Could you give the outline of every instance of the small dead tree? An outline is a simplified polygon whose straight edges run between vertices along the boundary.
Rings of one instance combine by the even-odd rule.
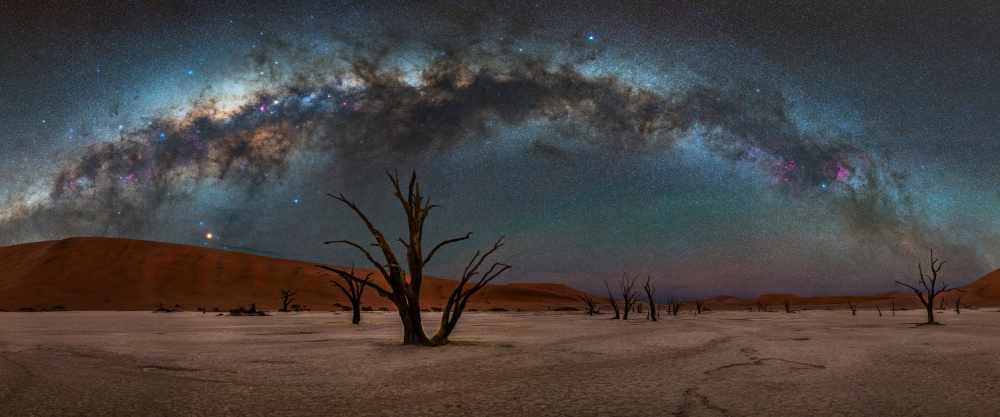
[[[349,273],[348,272],[333,268],[324,266],[319,267],[334,272],[346,281],[346,286],[335,280],[329,280],[332,284],[340,289],[348,298],[352,306],[352,324],[360,324],[361,316],[361,305],[363,293],[366,285],[371,284],[373,273],[369,273],[363,278],[358,278],[355,274],[353,264]]]
[[[790,303],[790,299],[789,301],[786,297],[782,302],[786,313],[792,313],[793,311],[791,308]]]
[[[704,306],[704,301],[700,300],[695,300],[697,314],[701,314],[703,310]]]
[[[636,304],[639,300],[639,293],[633,290],[635,283],[639,276],[638,275],[630,280],[628,278],[628,274],[624,274],[620,282],[620,286],[623,302],[623,314],[622,319],[627,321],[629,312],[634,309]]]
[[[882,317],[882,313],[881,312],[880,306],[876,303],[875,305],[877,309],[879,316]]]
[[[756,306],[757,312],[767,312],[768,310],[768,304],[764,304],[759,298],[756,302]]]
[[[960,314],[960,310],[962,303],[961,305],[962,296],[959,296],[958,298],[954,300],[955,309],[955,313]]]
[[[655,292],[655,288],[650,281],[651,277],[647,273],[647,280],[643,287],[647,297],[647,301],[649,306],[649,312],[648,317],[653,321],[657,321],[657,307],[653,299],[653,295]]]
[[[847,299],[847,303],[852,313],[852,316],[856,315],[856,311],[858,306],[858,303],[856,303],[852,304],[850,299],[848,297]]]
[[[930,275],[923,272],[922,263],[918,262],[919,282],[922,289],[912,285],[906,284],[896,279],[896,284],[912,289],[926,309],[927,313],[927,321],[924,325],[929,325],[940,324],[934,321],[933,309],[934,305],[934,298],[939,294],[955,290],[955,288],[949,289],[947,284],[943,284],[940,288],[937,288],[938,273],[943,265],[947,261],[939,261],[934,257],[933,250],[930,251]]]
[[[297,294],[297,292],[290,289],[279,289],[279,299],[282,299],[283,307],[278,311],[284,312],[288,312],[288,308],[289,304],[298,298],[290,298]]]
[[[684,304],[681,301],[671,302],[671,312],[673,316],[677,316],[680,309]]]
[[[587,307],[584,313],[589,315],[600,314],[599,308],[595,307],[598,301],[597,298],[589,294],[582,294],[584,295],[577,294],[577,297],[587,305]]]
[[[891,304],[891,311],[893,316],[895,316],[895,312],[897,309],[895,308],[894,301]]]
[[[608,291],[608,295],[607,300],[611,306],[615,313],[615,316],[611,319],[616,320],[621,319],[620,313],[620,309],[618,304],[606,279],[604,282]]]

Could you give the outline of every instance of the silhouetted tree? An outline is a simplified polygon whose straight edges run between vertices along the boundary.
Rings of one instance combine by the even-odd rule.
[[[882,315],[881,310],[879,304],[876,303],[875,305],[877,309],[878,313],[881,318]]]
[[[643,287],[647,297],[647,301],[649,306],[649,312],[648,317],[653,321],[657,321],[657,313],[658,315],[657,307],[653,299],[653,295],[655,291],[655,288],[650,282],[651,277],[647,273],[647,280]]]
[[[962,296],[959,296],[958,298],[954,300],[955,309],[955,313],[960,314],[960,311]]]
[[[627,321],[629,312],[633,309],[635,305],[639,300],[639,293],[633,290],[636,281],[638,277],[638,275],[630,280],[627,274],[624,274],[620,282],[620,288],[623,300],[623,314],[622,319]]]
[[[615,316],[611,319],[616,320],[621,319],[620,309],[607,281],[606,279],[604,282],[608,291],[609,296],[607,298],[608,301],[615,313]]]
[[[589,294],[582,294],[584,295],[577,294],[577,298],[584,302],[587,306],[585,313],[589,315],[599,314],[599,309],[596,308],[597,298]]]
[[[943,265],[946,261],[937,262],[939,260],[935,258],[931,249],[930,256],[930,275],[924,273],[922,267],[922,263],[918,262],[919,283],[923,289],[895,280],[896,284],[904,286],[911,289],[925,307],[927,311],[927,325],[938,324],[934,319],[933,313],[934,299],[939,294],[955,290],[955,288],[949,289],[947,284],[943,284],[941,288],[937,288],[938,273]]]
[[[298,293],[290,289],[279,289],[279,297],[283,302],[283,307],[278,311],[284,312],[288,312],[288,307],[291,302],[296,300],[298,298],[290,298]]]
[[[680,308],[684,305],[681,301],[674,301],[672,298],[668,304],[668,313],[674,315],[672,316],[677,316]]]
[[[483,254],[478,250],[465,269],[458,286],[449,297],[442,315],[441,324],[438,331],[431,339],[431,344],[438,345],[447,343],[447,338],[455,327],[470,297],[510,267],[509,265],[494,263],[471,288],[465,289],[466,285],[472,277],[479,274],[478,270],[487,257],[504,245],[501,236],[490,250]]]
[[[397,239],[406,249],[407,274],[385,237],[356,205],[342,195],[328,195],[348,206],[365,224],[376,241],[373,245],[381,250],[384,260],[380,262],[362,245],[346,240],[329,241],[325,244],[342,243],[352,246],[360,251],[384,278],[388,289],[369,281],[348,278],[360,284],[373,288],[381,296],[389,299],[396,307],[403,326],[403,345],[413,345],[434,346],[448,342],[446,336],[451,330],[470,296],[510,267],[496,262],[475,286],[464,290],[464,283],[479,273],[478,269],[487,256],[502,246],[501,237],[490,251],[481,257],[478,251],[473,258],[463,277],[462,282],[448,298],[454,302],[453,308],[442,316],[442,329],[434,336],[445,335],[434,340],[427,337],[422,327],[421,312],[419,301],[424,269],[437,251],[446,245],[468,239],[472,234],[439,242],[425,257],[422,243],[424,223],[430,210],[438,206],[425,202],[413,171],[405,196],[401,186],[398,173],[394,175],[386,170],[395,190],[395,196],[403,207],[406,217],[408,229],[408,239]]]
[[[852,304],[850,299],[848,298],[847,297],[847,301],[850,311],[851,309],[852,315],[852,316],[856,315],[856,312],[858,304],[856,303]]]
[[[354,272],[353,264],[349,273],[341,270],[321,265],[320,267],[335,273],[346,281],[346,287],[337,281],[329,280],[332,284],[340,289],[348,298],[352,306],[352,324],[359,324],[361,319],[361,303],[364,289],[366,285],[371,283],[373,273],[369,273],[363,278],[358,278]]]
[[[700,300],[695,300],[697,314],[701,314],[704,309],[705,311],[705,308],[704,301]]]
[[[790,302],[786,297],[784,300],[783,298],[783,305],[785,309],[786,313],[791,313],[794,311],[791,309]]]

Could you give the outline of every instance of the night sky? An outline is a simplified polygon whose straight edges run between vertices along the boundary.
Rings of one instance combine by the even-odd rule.
[[[156,0],[108,2],[5,1],[0,16],[0,245],[82,236],[125,237],[196,245],[313,262],[369,266],[352,248],[323,245],[326,240],[373,241],[355,215],[326,193],[341,194],[356,202],[390,238],[406,233],[385,168],[407,176],[415,168],[424,194],[441,207],[430,212],[425,239],[428,244],[473,232],[473,238],[438,253],[426,272],[455,279],[473,253],[504,235],[507,243],[495,259],[515,266],[497,282],[557,282],[601,294],[604,279],[650,273],[662,294],[684,298],[788,292],[799,295],[872,294],[895,290],[894,279],[916,280],[916,266],[932,249],[946,262],[941,279],[961,286],[1000,266],[1000,120],[997,116],[1000,96],[1000,2],[769,1],[464,2],[456,1],[234,3]]]

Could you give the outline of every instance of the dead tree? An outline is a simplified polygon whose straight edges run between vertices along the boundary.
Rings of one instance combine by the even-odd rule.
[[[697,314],[701,314],[703,310],[704,305],[704,301],[700,300],[695,300]]]
[[[955,313],[960,314],[961,301],[962,297],[963,296],[959,296],[958,298],[954,300],[955,309]]]
[[[346,287],[337,281],[329,280],[332,284],[340,289],[348,298],[352,306],[352,324],[360,324],[361,316],[361,305],[362,297],[365,286],[371,283],[373,273],[368,273],[365,278],[358,278],[354,272],[353,264],[349,273],[341,270],[325,266],[321,266],[321,268],[334,272],[346,281]]]
[[[280,296],[278,298],[282,299],[283,303],[283,307],[278,311],[284,312],[288,312],[288,307],[291,302],[296,300],[298,298],[290,298],[298,293],[290,289],[279,289]]]
[[[604,280],[609,295],[607,299],[615,313],[615,316],[611,319],[616,320],[621,319],[620,313],[620,309],[607,281],[608,280]]]
[[[653,321],[657,321],[657,307],[653,299],[653,295],[655,291],[655,288],[650,282],[651,277],[647,273],[647,280],[643,287],[647,297],[647,301],[649,306],[649,312],[648,317]]]
[[[764,304],[761,300],[757,300],[756,303],[757,312],[767,312],[768,310],[768,304]]]
[[[682,302],[678,301],[671,301],[670,304],[670,311],[673,316],[677,316],[680,308],[684,305]]]
[[[882,317],[882,313],[881,312],[880,306],[876,303],[875,305],[877,309],[879,316]]]
[[[927,321],[925,325],[940,324],[934,321],[933,311],[934,303],[934,298],[939,294],[955,290],[955,288],[948,289],[948,284],[943,284],[939,289],[937,286],[938,273],[943,265],[946,261],[939,262],[934,258],[933,251],[931,249],[930,260],[930,275],[923,273],[922,264],[918,262],[919,282],[922,289],[896,280],[896,284],[905,286],[913,291],[927,310]]]
[[[895,316],[895,313],[896,309],[893,301],[891,305],[891,311],[893,316]]]
[[[627,274],[624,274],[620,282],[620,288],[623,300],[623,314],[622,319],[627,321],[629,312],[634,309],[637,302],[639,302],[639,294],[637,291],[633,291],[634,286],[638,276],[629,280]]]
[[[847,301],[850,311],[851,309],[852,315],[853,316],[855,316],[858,305],[858,303],[856,303],[852,304],[850,299],[848,298],[847,297]]]
[[[432,345],[440,345],[448,342],[448,337],[454,329],[470,297],[480,290],[511,266],[495,262],[486,272],[482,274],[478,281],[469,288],[465,288],[471,278],[479,274],[479,270],[486,258],[504,245],[502,236],[494,245],[494,247],[485,253],[477,251],[470,262],[465,268],[458,286],[450,295],[443,312],[440,326],[438,331],[430,340]]]
[[[790,301],[786,298],[782,301],[786,313],[792,313],[793,311],[790,306]]]
[[[349,245],[360,251],[384,278],[387,288],[372,282],[349,278],[359,284],[372,288],[381,296],[389,299],[396,307],[403,326],[403,345],[433,346],[446,343],[446,337],[431,341],[424,332],[421,321],[420,294],[425,268],[438,250],[449,244],[468,239],[472,234],[439,242],[425,257],[422,243],[424,223],[430,210],[438,206],[427,203],[421,194],[414,171],[405,196],[398,173],[394,175],[386,170],[395,190],[395,196],[404,208],[408,229],[408,239],[396,239],[406,248],[406,270],[402,265],[383,234],[355,204],[342,195],[328,195],[348,206],[364,222],[376,242],[370,245],[379,247],[385,261],[378,261],[363,245],[346,240],[324,242],[328,244],[340,243]],[[453,328],[453,319],[457,322],[456,309],[462,309],[470,296],[509,267],[495,262],[487,273],[482,276],[480,283],[465,291],[464,285],[459,285],[448,299],[454,302],[448,319],[441,322]],[[478,269],[486,257],[502,245],[499,239],[492,249],[482,256],[477,252],[462,278],[464,283],[478,273]],[[443,328],[445,334],[451,331]]]
[[[585,312],[585,314],[592,315],[601,313],[596,306],[598,300],[593,296],[589,294],[582,294],[584,295],[577,294],[577,297],[587,305]]]

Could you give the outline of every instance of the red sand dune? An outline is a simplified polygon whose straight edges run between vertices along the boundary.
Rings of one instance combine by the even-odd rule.
[[[69,310],[153,310],[160,301],[167,307],[193,311],[200,307],[224,310],[256,303],[258,309],[280,310],[279,288],[298,290],[295,303],[317,311],[340,309],[335,304],[350,305],[345,295],[329,283],[335,274],[316,267],[314,263],[271,258],[237,252],[168,243],[108,238],[72,238],[59,241],[38,242],[0,248],[0,309],[17,310],[22,308],[45,309],[62,306]],[[550,284],[488,285],[472,298],[467,308],[484,310],[497,307],[507,309],[542,310],[568,306],[581,307],[576,295],[582,293],[564,285]],[[457,282],[425,276],[420,304],[425,308],[442,307]],[[392,308],[392,304],[369,289],[364,294],[362,305]],[[377,272],[374,276],[376,283],[385,284]],[[357,269],[359,276],[372,271]]]
[[[73,238],[64,240],[31,243],[0,248],[0,309],[13,310],[28,308],[39,310],[62,306],[70,310],[153,310],[160,301],[167,307],[193,311],[200,307],[224,310],[256,303],[259,309],[276,310],[282,306],[277,293],[281,288],[298,290],[295,303],[319,311],[339,309],[335,304],[350,305],[345,295],[329,283],[334,274],[316,267],[313,263],[265,257],[237,252],[168,243],[108,238]],[[584,308],[576,296],[583,293],[561,284],[509,284],[488,286],[472,298],[468,308],[482,310],[494,308],[533,310],[564,307]],[[758,300],[775,310],[782,310],[782,300],[789,299],[793,309],[847,308],[847,299],[860,303],[860,309],[888,308],[894,302],[896,307],[921,308],[917,298],[907,290],[866,297],[844,296],[800,297],[790,294],[766,294],[752,300],[720,295],[704,301],[712,309],[732,310],[756,306]],[[956,291],[943,295],[947,305],[959,295],[966,304],[976,307],[1000,306],[1000,269]],[[442,307],[457,282],[426,276],[422,292],[422,307],[427,308]],[[362,304],[376,308],[394,308],[389,301],[368,290]],[[357,269],[359,276],[373,271]],[[385,284],[377,272],[376,283]],[[693,302],[687,302],[687,308],[693,308]]]

